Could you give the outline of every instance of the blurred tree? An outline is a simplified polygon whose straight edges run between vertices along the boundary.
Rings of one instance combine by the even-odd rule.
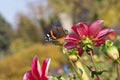
[[[8,51],[11,40],[12,34],[12,30],[9,23],[5,21],[5,20],[1,14],[0,17],[0,54],[5,53]]]
[[[90,18],[91,14],[90,13],[92,10],[94,3],[90,0],[63,0],[65,1],[57,0],[49,0],[48,3],[51,8],[52,6],[52,8],[55,14],[56,13],[65,12],[71,15],[73,19],[74,24],[75,23],[81,21],[86,21]]]
[[[102,19],[105,20],[105,26],[110,26],[108,27],[114,26],[118,26],[120,25],[119,23],[120,19],[120,15],[118,15],[120,7],[120,0],[108,0],[110,1],[104,0],[48,0],[48,3],[51,8],[52,8],[53,12],[58,14],[62,12],[65,12],[71,15],[74,23],[76,23],[82,21],[87,21],[89,22],[94,21],[98,19]]]
[[[120,13],[119,8],[120,10],[120,0],[108,0],[110,1],[104,0],[98,0],[96,3],[96,8],[94,9],[96,9],[98,14],[98,18],[105,20],[105,25],[107,26],[116,27],[114,26],[119,26],[120,24],[119,23],[120,19],[120,15],[117,14]]]
[[[37,42],[35,41],[39,42],[42,41],[43,37],[44,36],[40,35],[40,31],[38,26],[31,20],[26,16],[22,14],[19,14],[18,28],[18,35],[21,37],[25,40],[32,41],[33,42]]]

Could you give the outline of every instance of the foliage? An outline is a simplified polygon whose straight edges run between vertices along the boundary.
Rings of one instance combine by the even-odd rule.
[[[57,0],[49,0],[49,6],[52,7],[52,8],[55,13],[66,12],[71,15],[72,18],[74,22],[75,23],[80,21],[84,21],[88,20],[90,16],[88,15],[91,15],[91,12],[90,12],[93,7],[89,5],[93,5],[95,4],[91,2],[93,1],[87,0],[82,1],[84,0],[63,0],[65,1]],[[69,7],[68,5],[69,3]]]
[[[10,50],[12,53],[13,54],[20,51],[25,48],[30,48],[32,44],[33,46],[34,43],[30,41],[25,41],[25,40],[21,38],[18,38],[12,41],[10,46]]]
[[[71,15],[73,19],[74,23],[81,21],[86,21],[90,22],[94,20],[101,19],[105,20],[106,21],[105,24],[107,26],[112,27],[120,25],[119,23],[120,17],[118,14],[119,12],[120,5],[120,1],[118,0],[112,0],[106,1],[108,0],[104,1],[106,0],[63,0],[65,1],[57,0],[49,0],[49,6],[54,10],[52,11],[59,14],[61,12],[65,12]]]
[[[13,55],[7,57],[1,61],[0,62],[0,79],[7,80],[22,80],[23,76],[25,72],[31,69],[31,62],[34,55],[38,55],[40,62],[41,63],[42,63],[41,60],[42,62],[45,58],[50,57],[52,60],[50,68],[50,70],[56,68],[61,67],[62,64],[63,66],[66,61],[65,59],[61,53],[61,51],[60,47],[55,46],[51,44],[49,44],[43,45],[38,43],[36,44],[30,46],[32,47],[22,49],[22,50],[17,52]]]
[[[36,26],[36,24],[26,16],[22,14],[19,15],[18,28],[18,35],[24,39],[29,41],[36,42],[37,41],[38,42],[42,41],[43,37],[44,36],[39,34],[43,32],[38,28],[40,27]]]
[[[11,43],[12,31],[10,24],[7,22],[5,20],[2,16],[1,14],[0,17],[0,53],[3,52],[3,53],[8,51],[10,43]]]

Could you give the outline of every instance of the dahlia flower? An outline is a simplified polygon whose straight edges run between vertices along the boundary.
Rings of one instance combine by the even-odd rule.
[[[51,78],[52,77],[48,76],[48,69],[51,59],[49,58],[45,59],[42,65],[42,66],[41,68],[38,60],[38,58],[39,57],[35,56],[32,62],[32,69],[30,71],[26,72],[23,78],[23,80],[51,80]]]
[[[110,33],[114,31],[113,29],[108,28],[102,29],[102,28],[104,21],[102,20],[98,20],[94,22],[90,25],[85,24],[87,23],[81,22],[79,23],[74,25],[73,27],[72,25],[72,30],[76,33],[74,34],[70,34],[67,36],[65,42],[66,40],[65,48],[69,49],[67,50],[73,49],[77,49],[80,56],[82,55],[84,51],[88,51],[93,49],[93,46],[101,46],[99,45],[104,44],[106,39],[107,39],[106,36]]]

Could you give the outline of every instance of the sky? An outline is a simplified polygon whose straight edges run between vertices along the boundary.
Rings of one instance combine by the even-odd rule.
[[[0,14],[2,14],[2,15],[10,24],[14,25],[15,19],[15,17],[18,11],[19,12],[27,13],[28,9],[28,5],[29,3],[33,3],[38,0],[0,0]]]

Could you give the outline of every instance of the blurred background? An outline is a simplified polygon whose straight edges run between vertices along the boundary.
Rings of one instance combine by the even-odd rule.
[[[52,43],[46,42],[44,38],[45,36],[49,31],[51,27],[56,26],[61,26],[68,30],[70,33],[71,31],[70,29],[73,24],[75,24],[79,22],[85,22],[90,23],[96,20],[101,19],[105,21],[104,27],[111,27],[115,29],[118,35],[120,34],[120,27],[119,29],[120,23],[120,14],[119,16],[120,10],[120,0],[1,0],[0,3],[0,80],[22,80],[22,78],[24,74],[27,70],[31,69],[31,62],[34,56],[34,55],[38,55],[39,59],[41,63],[45,58],[49,57],[53,58],[50,66],[50,70],[54,75],[54,71],[61,68],[65,65],[66,65],[67,60],[62,53],[62,51],[61,47],[53,45]]]

